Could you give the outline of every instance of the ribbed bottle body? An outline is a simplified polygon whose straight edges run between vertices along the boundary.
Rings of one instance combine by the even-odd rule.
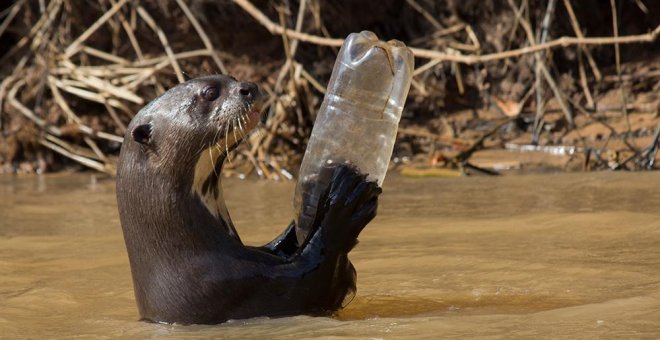
[[[394,40],[387,42],[379,41],[375,34],[366,31],[349,35],[341,48],[333,69],[324,100],[318,113],[300,170],[294,198],[294,207],[298,214],[297,235],[299,242],[304,241],[311,227],[319,197],[330,180],[331,172],[322,170],[325,164],[340,163],[350,163],[371,179],[382,185],[393,149],[399,122],[411,82],[414,61],[412,53],[403,43]]]

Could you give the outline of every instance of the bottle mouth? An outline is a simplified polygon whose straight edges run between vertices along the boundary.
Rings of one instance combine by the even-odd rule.
[[[354,68],[358,65],[365,63],[377,63],[382,72],[384,66],[388,67],[390,75],[394,76],[398,73],[404,72],[411,75],[414,67],[414,58],[411,50],[407,48],[403,42],[396,40],[391,40],[386,42],[379,40],[375,34],[369,31],[363,31],[359,33],[353,33],[348,36],[342,48],[344,62]]]
[[[334,106],[338,109],[353,108],[360,111],[359,115],[371,120],[386,120],[391,122],[398,123],[404,106],[411,80],[414,58],[411,51],[402,42],[395,40],[386,42],[380,41],[374,33],[367,31],[349,34],[339,53],[326,93],[324,104]]]

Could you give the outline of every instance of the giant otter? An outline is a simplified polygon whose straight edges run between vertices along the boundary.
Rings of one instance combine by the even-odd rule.
[[[188,324],[214,324],[228,320],[261,316],[280,316],[300,314],[327,314],[340,308],[355,292],[355,272],[347,257],[361,231],[375,216],[380,188],[351,167],[343,166],[324,169],[332,172],[332,179],[319,204],[313,230],[303,244],[297,244],[293,222],[277,239],[262,247],[250,247],[242,243],[233,225],[223,199],[220,176],[224,159],[259,122],[260,93],[256,85],[237,81],[229,76],[214,75],[190,80],[171,89],[140,110],[128,127],[120,153],[117,178],[117,199],[120,218],[131,267],[136,300],[141,318],[146,321]]]

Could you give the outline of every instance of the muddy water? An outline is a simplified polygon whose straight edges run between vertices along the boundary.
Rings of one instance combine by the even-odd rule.
[[[520,337],[658,337],[660,329],[660,173],[603,173],[591,174],[533,175],[493,178],[415,179],[388,177],[378,218],[363,232],[360,244],[351,255],[359,274],[358,295],[351,305],[333,318],[310,317],[262,318],[230,322],[219,326],[185,326],[138,323],[128,265],[116,211],[113,182],[84,175],[21,178],[0,177],[0,338],[30,337],[37,338],[121,336],[141,338],[158,337],[312,338],[322,336],[381,338],[433,338],[441,336]],[[230,208],[243,239],[255,244],[270,240],[287,224],[291,214],[292,183],[228,181],[224,184]]]

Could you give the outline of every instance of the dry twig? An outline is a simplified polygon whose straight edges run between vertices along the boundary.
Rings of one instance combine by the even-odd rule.
[[[617,44],[650,43],[656,41],[660,32],[660,25],[650,32],[645,34],[617,37],[588,37],[584,38],[570,37],[562,37],[542,44],[510,50],[504,52],[480,55],[467,55],[453,54],[430,50],[417,48],[411,48],[416,58],[431,59],[438,59],[442,61],[463,63],[468,64],[482,63],[516,57],[541,51],[561,47],[566,47],[576,45],[606,45]],[[325,46],[341,46],[343,43],[343,39],[321,37],[284,28],[273,22],[250,2],[246,0],[234,0],[234,2],[242,8],[268,30],[271,34],[285,35],[290,38],[294,38],[304,42]]]

